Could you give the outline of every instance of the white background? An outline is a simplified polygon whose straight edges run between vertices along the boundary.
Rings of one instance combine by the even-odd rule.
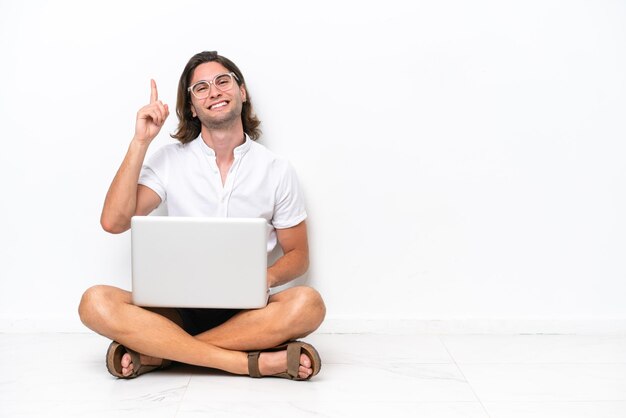
[[[235,61],[244,73],[264,132],[262,143],[293,162],[306,194],[312,255],[309,283],[321,291],[328,305],[327,330],[354,331],[398,326],[417,327],[461,321],[470,331],[484,325],[493,332],[533,320],[555,323],[556,332],[568,321],[596,321],[610,331],[626,330],[625,212],[626,3],[622,1],[356,1],[352,2],[190,1],[28,2],[0,0],[0,182],[0,330],[84,330],[75,312],[82,292],[97,282],[130,287],[129,234],[109,235],[100,229],[99,216],[105,193],[133,134],[135,112],[149,100],[149,78],[157,79],[161,99],[174,109],[178,77],[190,56],[202,50],[216,50]],[[173,114],[151,149],[170,142],[177,121]]]

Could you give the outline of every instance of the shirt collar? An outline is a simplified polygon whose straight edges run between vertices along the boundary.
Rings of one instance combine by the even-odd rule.
[[[215,151],[205,143],[200,134],[193,142],[195,142],[196,148],[206,155],[212,157],[216,157]],[[244,143],[238,146],[233,150],[235,159],[244,155],[251,147],[251,140],[246,133],[244,134],[245,138]]]

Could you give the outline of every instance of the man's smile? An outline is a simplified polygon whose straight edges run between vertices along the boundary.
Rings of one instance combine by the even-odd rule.
[[[218,109],[227,105],[228,103],[228,101],[224,100],[222,100],[218,102],[213,104],[208,107],[209,110],[213,110]]]

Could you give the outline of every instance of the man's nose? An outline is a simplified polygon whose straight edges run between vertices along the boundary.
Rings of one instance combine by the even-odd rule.
[[[211,98],[218,97],[221,93],[213,83],[209,83],[209,98]]]

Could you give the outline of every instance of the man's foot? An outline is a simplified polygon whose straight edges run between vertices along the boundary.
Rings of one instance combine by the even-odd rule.
[[[134,368],[131,357],[129,353],[125,353],[122,357],[121,361],[122,371],[123,376],[126,377],[130,376],[133,372]],[[162,360],[158,358],[147,356],[140,354],[140,361],[142,365],[155,366],[159,366],[162,364]]]
[[[106,359],[106,365],[107,369],[113,376],[124,379],[129,378],[134,378],[142,374],[153,371],[157,369],[162,369],[168,367],[172,362],[168,360],[164,360],[142,355],[122,345],[115,341],[112,341],[107,350]]]
[[[287,350],[275,352],[262,352],[259,357],[259,371],[264,376],[269,376],[281,373],[287,371]],[[306,354],[300,354],[300,364],[298,372],[298,377],[304,379],[308,378],[313,372],[311,360]]]
[[[301,341],[291,341],[284,344],[265,350],[248,352],[248,374],[252,377],[257,378],[265,376],[269,376],[289,379],[294,380],[308,380],[319,373],[322,364],[318,351],[311,345]]]

